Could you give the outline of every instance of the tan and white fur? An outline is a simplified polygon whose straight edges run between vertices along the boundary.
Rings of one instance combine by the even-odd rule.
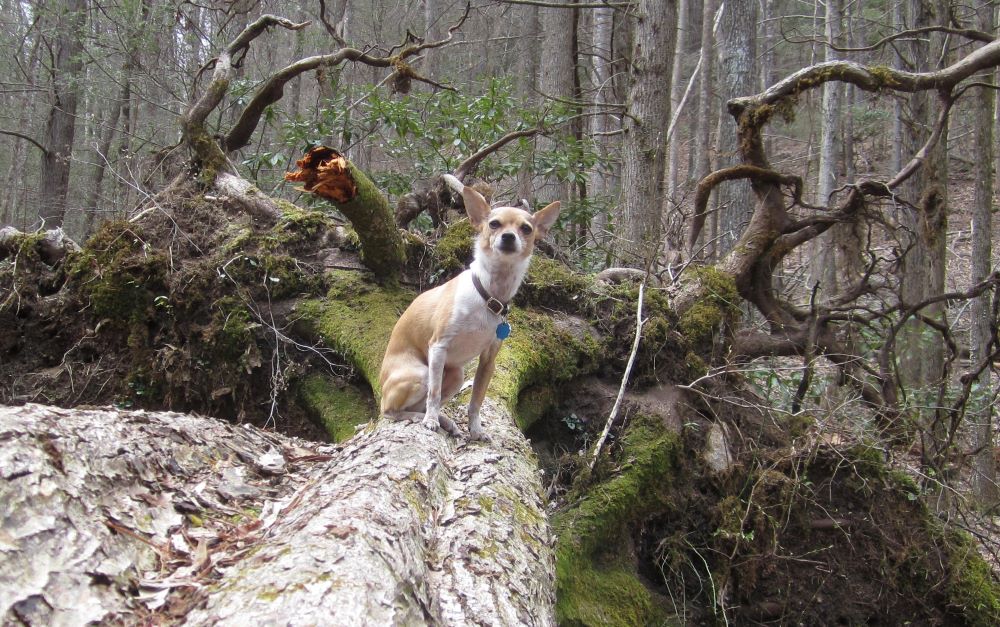
[[[441,407],[462,388],[464,367],[475,357],[479,358],[468,409],[470,438],[485,441],[479,414],[501,344],[495,329],[504,320],[488,308],[486,302],[473,283],[473,272],[478,277],[487,294],[504,303],[509,303],[518,289],[527,270],[536,241],[545,235],[558,217],[560,202],[555,202],[533,214],[516,207],[491,208],[481,194],[447,175],[448,184],[461,191],[469,219],[478,234],[475,244],[474,260],[469,269],[441,286],[420,294],[404,312],[394,327],[383,361],[380,375],[382,415],[395,420],[420,420],[427,429],[435,430],[439,427],[453,435],[458,435],[458,428],[452,420],[441,413]]]

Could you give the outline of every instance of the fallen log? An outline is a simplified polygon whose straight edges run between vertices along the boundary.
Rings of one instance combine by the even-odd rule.
[[[261,624],[335,624],[432,622],[436,624],[552,624],[555,599],[552,546],[535,461],[507,411],[489,400],[482,409],[491,445],[472,444],[404,423],[378,423],[341,446],[323,446],[197,416],[107,409],[69,410],[34,405],[0,409],[3,535],[0,545],[0,613],[4,621],[35,624],[146,619],[194,624],[244,624],[248,617]]]

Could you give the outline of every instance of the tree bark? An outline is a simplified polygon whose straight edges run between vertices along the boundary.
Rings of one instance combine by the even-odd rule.
[[[340,447],[324,446],[184,414],[58,409],[34,405],[0,409],[0,432],[6,436],[0,459],[5,537],[0,559],[0,612],[4,621],[37,624],[98,621],[135,622],[150,609],[167,623],[186,613],[185,624],[243,624],[251,613],[259,623],[353,625],[370,622],[382,624],[552,624],[555,597],[552,547],[534,458],[508,413],[489,400],[482,409],[493,445],[471,445],[411,424],[381,422]]]
[[[719,58],[720,95],[723,102],[754,92],[754,84],[756,52],[757,2],[750,0],[734,0],[726,3],[720,27]],[[749,183],[738,181],[721,189],[718,196],[720,231],[718,235],[720,252],[724,254],[730,250],[750,221],[754,209]],[[737,129],[732,118],[721,115],[719,123],[718,145],[719,161],[717,167],[733,166],[740,161],[737,143]]]
[[[83,32],[86,22],[87,0],[66,0],[65,5],[53,5],[53,10],[60,11],[55,24],[56,40],[52,43],[53,59],[49,113],[42,143],[46,148],[41,157],[39,180],[39,217],[43,219],[46,228],[57,228],[62,226],[67,208],[72,154],[76,125],[76,113],[82,68]]]
[[[666,132],[670,115],[669,101],[664,97],[660,87],[671,84],[673,41],[676,34],[676,3],[656,0],[643,0],[636,8],[636,23],[630,73],[630,87],[626,105],[629,114],[625,122],[625,141],[623,147],[622,180],[622,203],[617,231],[623,239],[618,258],[622,265],[645,267],[658,256],[662,229],[661,207],[664,194],[664,168],[666,153]]]
[[[905,230],[901,244],[909,249],[902,258],[900,282],[900,298],[904,303],[914,304],[945,291],[945,270],[947,218],[948,209],[947,154],[948,124],[941,127],[941,137],[927,155],[923,166],[902,188],[903,198],[912,205],[901,213],[901,222]],[[939,334],[918,320],[913,320],[904,330],[899,341],[900,382],[908,389],[919,390],[933,398],[937,387],[942,381],[945,356],[945,344]],[[908,154],[914,154],[927,139],[943,104],[930,92],[918,92],[909,98],[908,128],[904,136],[904,148]],[[940,33],[932,33],[928,38],[911,41],[910,57],[921,71],[946,66],[948,39]],[[947,24],[947,5],[939,0],[911,0],[908,7],[911,28]],[[933,439],[928,451],[929,459],[945,453],[937,448],[944,445],[946,427],[936,410],[921,410],[919,424]],[[942,303],[923,310],[925,316],[943,321],[947,311]]]
[[[606,135],[613,130],[613,118],[605,108],[613,101],[611,79],[613,73],[612,62],[615,53],[613,44],[614,12],[612,8],[592,9],[591,55],[594,105],[598,109],[590,119],[590,134],[598,146],[600,157],[595,165],[590,178],[590,193],[592,197],[600,199],[608,196],[617,187],[617,178],[609,165],[611,153],[611,144]],[[598,212],[595,216],[590,228],[593,240],[598,247],[604,248],[608,241],[608,221],[606,212]]]
[[[713,27],[714,23],[716,2],[712,0],[703,0],[700,60],[701,72],[698,85],[698,104],[693,143],[694,157],[694,183],[701,180],[711,172],[711,129],[713,105],[712,94],[712,87],[714,72],[714,51],[715,39]],[[696,242],[692,242],[687,254],[693,256]],[[705,240],[711,240],[716,230],[712,229]],[[713,211],[712,216],[718,215]]]
[[[975,284],[986,279],[992,268],[992,211],[994,188],[994,127],[995,94],[991,89],[980,88],[975,97],[975,122],[974,197],[971,228],[972,252],[970,263],[970,283]],[[980,380],[978,393],[971,417],[973,424],[973,447],[979,450],[974,458],[973,489],[977,499],[983,507],[992,507],[1000,497],[997,481],[994,435],[991,376],[987,375]],[[988,293],[973,299],[971,309],[972,327],[970,335],[970,367],[976,369],[981,361],[989,358],[993,334],[992,305]],[[977,9],[978,27],[986,32],[993,28],[995,9],[989,5]]]
[[[848,286],[853,283],[857,249],[854,225],[846,224],[833,227],[812,242],[809,288],[819,283],[819,301],[825,303],[831,302]],[[815,204],[824,207],[830,205],[838,182],[838,171],[843,163],[842,142],[844,119],[844,102],[845,84],[829,82],[823,85],[822,98],[822,122],[817,186]],[[839,0],[827,0],[826,7],[824,39],[831,44],[842,45],[843,11]],[[824,61],[834,61],[837,55],[836,51],[827,45]]]
[[[670,83],[670,112],[677,112],[679,108],[684,89],[684,85],[681,79],[683,72],[683,62],[685,58],[689,31],[691,27],[690,12],[690,0],[677,0],[676,36],[674,54],[672,64],[672,79]],[[666,182],[666,202],[663,207],[675,206],[678,200],[677,194],[679,159],[680,134],[675,130],[673,137],[667,138],[668,147]]]
[[[571,102],[576,97],[576,34],[577,10],[562,8],[540,7],[538,12],[541,36],[541,48],[537,88],[542,96]],[[572,192],[569,185],[550,175],[536,178],[537,200],[544,203],[557,200],[568,202]],[[542,136],[538,141],[539,151],[552,150],[555,144],[554,140]]]

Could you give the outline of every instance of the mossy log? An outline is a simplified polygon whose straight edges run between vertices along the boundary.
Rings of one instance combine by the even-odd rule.
[[[664,624],[666,616],[657,600],[638,576],[630,532],[631,526],[664,507],[682,454],[679,434],[670,430],[661,418],[639,414],[633,418],[622,438],[621,468],[592,485],[580,482],[586,488],[570,500],[571,504],[556,515],[554,525],[557,535],[557,575],[558,591],[557,620],[562,625],[637,625]]]
[[[51,266],[62,260],[68,253],[78,251],[80,247],[59,228],[31,233],[23,233],[13,227],[7,226],[0,229],[0,261],[23,254],[33,255],[38,257],[43,262]]]

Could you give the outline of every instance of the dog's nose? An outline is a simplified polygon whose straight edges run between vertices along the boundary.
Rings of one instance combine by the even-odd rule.
[[[516,236],[512,233],[508,233],[501,234],[501,243],[505,245],[513,245],[516,241]]]

